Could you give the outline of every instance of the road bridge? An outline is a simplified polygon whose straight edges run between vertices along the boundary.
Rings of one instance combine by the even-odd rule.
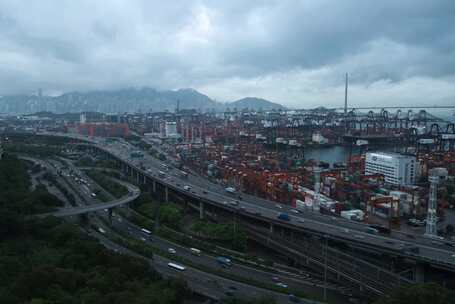
[[[82,136],[51,133],[44,133],[40,135],[70,137],[85,142],[85,148],[95,150],[99,153],[104,153],[116,161],[125,173],[138,180],[139,184],[150,185],[152,191],[162,196],[164,201],[170,200],[168,196],[172,195],[198,203],[203,217],[205,210],[211,209],[240,216],[271,230],[275,227],[281,227],[296,234],[321,236],[327,236],[332,240],[369,252],[375,251],[380,253],[384,256],[398,257],[415,265],[415,281],[420,281],[424,279],[423,269],[428,265],[451,273],[455,273],[455,252],[452,244],[420,238],[406,239],[406,237],[394,235],[388,236],[373,235],[365,232],[367,226],[342,220],[331,223],[328,216],[323,218],[311,213],[290,216],[290,222],[285,222],[277,219],[277,214],[284,210],[277,210],[272,202],[264,203],[260,200],[247,196],[236,206],[228,203],[237,198],[222,191],[212,191],[210,183],[200,185],[196,177],[180,178],[167,172],[166,176],[161,176],[159,162],[151,159],[147,156],[140,160],[129,159],[129,150],[121,147],[122,144],[107,144],[98,138],[90,139]],[[184,185],[190,186],[192,190],[184,190]],[[362,268],[356,271],[362,272]]]

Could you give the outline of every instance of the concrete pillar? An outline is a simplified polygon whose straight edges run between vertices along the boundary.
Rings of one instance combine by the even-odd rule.
[[[168,202],[169,200],[169,191],[167,186],[165,186],[165,202]]]
[[[204,204],[201,200],[199,203],[199,217],[201,220],[204,219]]]
[[[137,181],[139,185],[140,183],[140,174],[138,170],[137,172]]]
[[[419,263],[415,266],[415,282],[418,283],[424,283],[425,281],[425,269],[423,264]]]
[[[272,224],[270,224],[270,233],[272,233],[273,235],[274,231],[274,225]]]
[[[153,179],[152,184],[153,193],[156,193],[156,181],[154,180]]]
[[[109,208],[108,211],[108,218],[110,223],[112,224],[112,216],[113,210],[112,212],[113,208]]]
[[[147,180],[146,177],[146,175],[143,175],[143,184],[145,185]]]

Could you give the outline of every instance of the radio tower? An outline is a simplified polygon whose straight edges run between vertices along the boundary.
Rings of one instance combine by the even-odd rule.
[[[345,133],[347,130],[347,111],[348,103],[347,99],[348,89],[348,73],[346,73],[345,78],[345,96],[344,113],[345,129]]]
[[[429,171],[429,177],[428,177],[430,184],[430,189],[428,205],[426,224],[426,231],[424,236],[432,238],[437,236],[437,191],[438,185],[442,177],[447,176],[447,169],[443,168],[434,168]]]

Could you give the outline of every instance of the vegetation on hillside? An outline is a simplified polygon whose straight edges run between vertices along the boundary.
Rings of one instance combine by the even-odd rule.
[[[124,186],[114,181],[110,178],[106,176],[102,173],[95,170],[86,170],[87,175],[103,188],[108,192],[114,196],[115,198],[119,198],[128,194],[128,189]]]
[[[183,280],[163,280],[147,261],[140,259],[114,253],[106,249],[94,239],[84,234],[75,226],[52,217],[41,219],[28,216],[32,211],[41,210],[53,205],[61,204],[58,200],[45,195],[46,189],[39,189],[39,193],[29,191],[29,184],[25,164],[14,157],[7,155],[0,161],[0,304],[17,303],[110,303],[147,303],[180,304],[188,297],[188,290]]]

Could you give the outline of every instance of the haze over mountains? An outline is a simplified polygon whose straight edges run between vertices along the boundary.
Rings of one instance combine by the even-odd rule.
[[[264,99],[249,97],[227,103],[218,102],[203,94],[193,89],[187,89],[160,91],[150,88],[129,88],[117,90],[106,90],[83,92],[70,92],[54,97],[48,96],[26,95],[4,96],[0,97],[0,113],[21,113],[26,114],[44,111],[49,111],[57,113],[90,111],[107,112],[126,112],[173,111],[176,109],[178,100],[180,109],[195,109],[203,111],[211,111],[209,110],[222,111],[228,109],[243,109],[245,108],[259,110],[284,109],[285,107],[281,105]]]

